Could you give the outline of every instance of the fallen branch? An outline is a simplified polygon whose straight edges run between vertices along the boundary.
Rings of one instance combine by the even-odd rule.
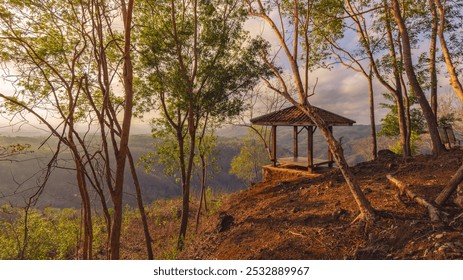
[[[288,230],[289,233],[293,235],[302,237],[306,237],[308,236],[295,232],[294,232],[290,230]]]
[[[463,213],[460,214],[452,220],[449,224],[449,226],[453,226],[453,224],[454,224],[460,219],[463,217]]]
[[[405,194],[413,201],[414,201],[420,205],[425,207],[428,211],[428,213],[432,222],[441,222],[441,214],[439,210],[425,199],[420,197],[414,193],[414,192],[409,189],[409,185],[400,181],[392,176],[393,175],[386,175],[387,179],[397,187],[400,191],[400,192]]]
[[[440,206],[444,204],[450,196],[454,193],[458,186],[463,180],[463,164],[452,177],[450,181],[447,185],[441,192],[435,200],[435,203]]]

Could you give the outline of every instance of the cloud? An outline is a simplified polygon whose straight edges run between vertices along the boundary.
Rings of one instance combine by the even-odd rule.
[[[370,122],[368,83],[367,79],[360,73],[340,67],[336,67],[331,70],[321,69],[312,73],[312,79],[318,78],[318,83],[315,91],[316,93],[309,101],[314,105],[355,120],[359,124],[369,124]],[[385,102],[380,93],[384,91],[380,85],[375,85],[374,89],[376,122],[378,123],[387,113],[383,109],[379,108],[379,102]]]
[[[368,86],[366,78],[361,74],[341,66],[337,66],[330,70],[320,69],[309,74],[309,86],[313,87],[318,78],[317,85],[315,89],[316,94],[308,100],[314,105],[355,120],[359,124],[370,124],[369,101]],[[273,46],[279,46],[280,44],[273,31],[265,21],[256,18],[252,18],[245,22],[244,28],[249,31],[251,36],[261,36],[267,40]],[[379,108],[379,103],[384,101],[381,94],[384,90],[381,85],[375,83],[375,102],[376,124],[388,113],[383,109]],[[350,34],[344,41],[346,45],[353,45],[356,40],[355,34]],[[289,65],[281,56],[278,61],[283,68],[289,70]]]

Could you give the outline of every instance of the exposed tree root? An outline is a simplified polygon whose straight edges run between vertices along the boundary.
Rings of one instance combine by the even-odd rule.
[[[349,224],[352,225],[358,222],[359,222],[361,227],[363,224],[364,228],[363,231],[365,235],[367,234],[371,225],[375,222],[376,218],[376,216],[374,215],[370,215],[367,213],[362,213],[362,212]]]
[[[409,189],[409,185],[405,183],[400,181],[389,174],[389,175],[386,176],[389,181],[399,189],[402,194],[406,194],[412,201],[414,201],[420,205],[425,207],[428,211],[429,216],[432,222],[441,222],[442,220],[443,213],[440,211],[433,205],[423,198],[418,196],[414,192]]]

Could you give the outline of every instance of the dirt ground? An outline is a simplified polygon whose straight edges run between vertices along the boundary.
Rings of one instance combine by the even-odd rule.
[[[419,156],[407,159],[398,156],[386,155],[377,160],[360,164],[352,168],[365,194],[377,212],[377,220],[372,224],[367,225],[361,222],[351,223],[359,213],[352,196],[339,171],[334,170],[315,178],[302,178],[275,180],[258,184],[244,191],[230,195],[218,213],[201,229],[196,238],[178,258],[183,259],[393,259],[463,259],[463,209],[455,204],[452,197],[441,210],[446,213],[443,222],[431,222],[426,209],[412,201],[386,180],[387,173],[410,185],[410,189],[431,203],[462,163],[463,151],[452,151],[437,159],[427,156]]]

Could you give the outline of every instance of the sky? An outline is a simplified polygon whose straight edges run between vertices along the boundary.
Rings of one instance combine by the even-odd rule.
[[[347,68],[341,65],[334,65],[330,70],[326,69],[318,69],[309,74],[309,87],[313,87],[316,81],[315,95],[309,98],[309,102],[313,105],[346,117],[356,121],[357,124],[370,124],[370,120],[368,86],[368,82],[363,75]],[[261,36],[270,42],[273,46],[279,46],[278,40],[275,36],[269,25],[262,20],[254,19],[246,21],[245,29],[249,31],[252,36]],[[374,82],[375,96],[375,108],[376,122],[379,123],[382,118],[387,114],[387,110],[380,108],[379,104],[385,101],[380,94],[384,92],[384,88],[376,82]],[[343,39],[343,45],[351,45],[356,43],[356,38],[347,32],[347,37]],[[282,61],[284,70],[291,68]]]
[[[316,94],[309,99],[311,104],[333,112],[356,121],[357,124],[369,124],[370,120],[368,88],[367,81],[363,75],[352,70],[347,69],[343,66],[339,65],[333,67],[331,70],[323,69],[316,70],[310,73],[311,86],[318,79],[316,90]],[[33,133],[41,134],[45,132],[36,130],[37,123],[32,118],[30,124],[19,127],[11,128],[10,126],[13,122],[0,116],[0,135],[28,135]],[[251,36],[255,36],[259,35],[266,39],[273,45],[278,45],[278,41],[275,37],[272,30],[266,23],[261,20],[252,19],[245,22],[244,28],[250,32]],[[384,101],[381,94],[385,92],[385,88],[375,81],[374,85],[375,95],[375,111],[376,123],[380,123],[381,119],[387,114],[387,110],[378,105]],[[132,128],[132,132],[137,134],[150,133],[150,126],[147,120],[134,119]],[[13,94],[13,89],[5,79],[5,73],[0,72],[0,91],[5,94]],[[355,44],[356,41],[355,34],[347,34],[348,37],[343,40],[344,44]],[[439,80],[442,83],[446,83],[448,78],[441,76]],[[283,68],[290,68],[283,64]],[[427,46],[422,46],[422,48],[427,48]]]

